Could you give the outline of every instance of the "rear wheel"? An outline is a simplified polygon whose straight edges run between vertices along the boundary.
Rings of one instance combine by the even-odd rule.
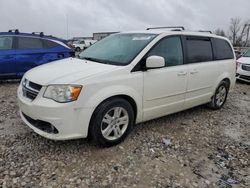
[[[227,82],[223,81],[222,81],[217,88],[213,97],[212,98],[211,102],[207,105],[211,108],[214,109],[218,109],[222,108],[226,101],[228,93],[229,87]]]
[[[121,98],[114,98],[104,102],[98,106],[93,115],[90,126],[90,132],[95,142],[102,146],[107,147],[115,145],[123,141],[132,129],[134,122],[134,112],[132,107],[130,103],[127,101]]]

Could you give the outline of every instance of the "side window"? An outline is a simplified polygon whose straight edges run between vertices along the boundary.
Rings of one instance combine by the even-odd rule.
[[[148,54],[148,57],[154,55],[163,57],[165,60],[166,66],[171,66],[182,65],[183,63],[183,54],[181,41],[180,37],[176,36],[175,37],[171,37],[165,38],[163,39],[152,48]]]
[[[7,50],[12,49],[13,39],[13,37],[7,36],[0,36],[0,50]]]
[[[17,48],[20,49],[36,49],[43,48],[42,42],[41,40],[36,38],[22,37],[17,37],[18,41],[18,43]]]
[[[226,40],[220,39],[218,39],[214,38],[216,51],[216,60],[232,59],[234,58],[234,55],[232,49]]]
[[[57,46],[59,45],[55,42],[48,40],[43,40],[44,47],[47,48],[52,48]]]
[[[211,41],[209,38],[193,37],[188,37],[186,38],[187,54],[187,62],[190,63],[197,63],[202,62],[213,61],[213,55]]]

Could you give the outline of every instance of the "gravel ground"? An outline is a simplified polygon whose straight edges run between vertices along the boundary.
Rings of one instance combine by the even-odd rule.
[[[85,139],[69,141],[54,141],[48,140],[34,133],[19,118],[16,94],[18,82],[5,82],[0,84],[0,187],[107,187],[215,187],[250,187],[250,85],[242,83],[237,83],[235,90],[230,94],[228,100],[223,109],[216,111],[211,110],[203,106],[198,107],[182,112],[138,125],[125,141],[119,145],[111,148],[100,148]]]

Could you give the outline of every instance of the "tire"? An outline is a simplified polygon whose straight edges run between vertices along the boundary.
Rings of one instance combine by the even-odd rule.
[[[81,50],[78,46],[75,50],[76,52],[80,52]]]
[[[227,82],[223,81],[222,81],[217,88],[213,97],[212,98],[211,102],[208,105],[209,108],[216,110],[221,109],[224,105],[227,99],[229,88],[229,84]]]
[[[122,98],[112,98],[105,101],[98,106],[93,115],[91,119],[90,128],[90,135],[96,143],[100,146],[104,147],[108,147],[116,145],[123,141],[131,131],[134,125],[134,121],[135,117],[133,109],[129,102]]]

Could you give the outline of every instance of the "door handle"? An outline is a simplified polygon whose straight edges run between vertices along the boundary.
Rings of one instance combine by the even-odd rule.
[[[198,73],[198,70],[194,69],[193,71],[190,71],[190,74],[194,74]]]
[[[178,76],[183,76],[187,75],[187,72],[182,71],[178,73]]]

